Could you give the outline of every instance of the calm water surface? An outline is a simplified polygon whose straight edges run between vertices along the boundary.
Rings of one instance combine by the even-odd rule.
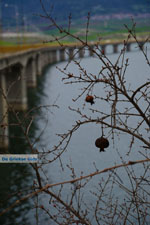
[[[78,85],[67,85],[62,82],[63,74],[57,70],[55,65],[47,69],[44,87],[44,95],[41,99],[41,103],[44,105],[58,104],[59,108],[60,109],[50,108],[50,110],[43,110],[43,114],[38,122],[38,126],[45,129],[39,146],[48,149],[56,145],[58,139],[55,134],[60,133],[64,133],[68,130],[72,128],[72,125],[76,123],[76,120],[81,119],[76,113],[69,110],[69,106],[76,109],[80,107],[81,111],[90,115],[94,119],[98,114],[91,113],[90,108],[103,110],[109,113],[110,109],[107,103],[106,104],[99,100],[98,99],[94,105],[85,104],[84,100],[86,95],[84,95],[75,102],[71,100],[74,99],[81,93],[82,86]],[[82,170],[86,173],[92,170],[93,166],[93,162],[96,162],[99,169],[102,169],[107,166],[111,166],[115,162],[119,159],[118,158],[114,148],[119,147],[120,148],[120,143],[121,141],[121,149],[119,150],[121,154],[125,154],[129,144],[123,145],[122,146],[122,142],[126,142],[129,138],[126,134],[120,137],[121,140],[117,142],[115,147],[110,142],[110,146],[105,153],[99,153],[98,149],[94,146],[95,139],[101,135],[101,125],[90,124],[86,125],[83,125],[79,130],[75,132],[73,136],[70,144],[67,150],[62,157],[62,159],[66,164],[70,159],[77,170],[78,176]],[[125,56],[130,58],[129,62],[130,66],[128,67],[126,75],[128,83],[131,83],[131,87],[135,88],[139,85],[145,80],[149,78],[149,67],[143,59],[142,61],[142,56],[140,52],[126,54],[128,55]],[[97,58],[85,58],[87,59],[82,59],[81,64],[89,73],[98,74],[99,70],[100,70],[102,65]],[[100,96],[104,96],[104,89],[100,85],[96,85],[92,93]],[[75,74],[79,73],[77,66],[72,63],[69,67],[68,70]],[[61,63],[56,66],[62,69],[65,67],[66,63]],[[59,174],[57,177],[53,172],[51,176],[52,176],[55,181],[59,180]],[[113,62],[117,55],[111,55],[110,58]],[[108,135],[108,130],[104,131],[106,136]],[[134,154],[135,150],[133,150],[133,158]],[[52,164],[52,168],[56,167]],[[132,154],[129,156],[132,157]],[[62,177],[61,173],[60,177]]]
[[[101,136],[101,126],[99,125],[90,123],[82,126],[81,128],[74,133],[66,151],[63,154],[61,158],[61,165],[59,159],[45,167],[47,172],[48,180],[51,183],[59,182],[70,178],[71,172],[68,168],[68,164],[75,169],[76,176],[85,175],[95,171],[95,167],[100,170],[112,166],[117,163],[121,163],[119,153],[125,161],[141,159],[141,155],[139,154],[141,143],[136,141],[128,158],[127,154],[131,138],[126,134],[121,134],[119,137],[115,136],[115,143],[114,145],[110,135],[109,139],[110,145],[106,152],[100,153],[94,144],[96,139]],[[58,143],[59,139],[56,134],[64,133],[69,130],[70,130],[77,120],[83,120],[74,112],[70,111],[68,107],[79,108],[85,113],[89,115],[93,118],[96,118],[99,114],[93,113],[88,108],[103,110],[105,113],[110,111],[108,104],[97,99],[95,104],[91,106],[84,101],[86,94],[80,98],[75,102],[71,100],[74,99],[81,93],[82,85],[76,84],[67,85],[62,82],[63,74],[54,66],[49,67],[45,74],[44,95],[41,99],[41,103],[44,105],[58,104],[59,108],[50,108],[46,110],[43,110],[37,124],[39,128],[44,130],[39,143],[37,144],[37,148],[46,150],[50,149]],[[138,86],[149,78],[149,68],[143,57],[141,52],[132,52],[125,55],[129,60],[129,66],[127,69],[126,75],[127,83],[131,85],[131,88],[136,89]],[[102,65],[97,58],[86,58],[81,60],[81,65],[90,73],[97,75],[100,70]],[[83,192],[87,203],[95,205],[95,199],[91,193],[90,195],[90,190],[95,190],[96,185],[100,180],[102,176],[100,175],[91,180]],[[102,86],[98,85],[93,89],[93,94],[101,96],[104,96],[104,90]],[[72,62],[67,69],[69,71],[74,74],[79,74],[78,67]],[[124,185],[129,185],[129,180],[125,179],[125,173],[124,169],[120,169],[118,173],[123,180]],[[70,186],[66,185],[63,194],[64,200],[70,192]],[[123,198],[121,191],[116,188],[116,197]],[[64,69],[66,62],[57,64],[57,68]],[[117,55],[110,55],[109,57],[111,61],[115,62]],[[142,169],[140,165],[136,167],[137,174]],[[47,200],[44,197],[42,200],[44,204],[48,204]],[[132,125],[136,124],[137,118],[131,121]],[[109,134],[107,128],[104,132],[107,137]],[[57,191],[57,188],[53,190]]]

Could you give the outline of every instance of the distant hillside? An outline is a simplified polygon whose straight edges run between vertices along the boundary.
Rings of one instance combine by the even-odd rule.
[[[43,0],[43,2],[45,6],[48,11],[51,9],[52,5],[54,6],[53,12],[53,16],[57,18],[59,20],[65,20],[69,14],[70,13],[72,14],[73,19],[81,18],[87,15],[88,11],[89,13],[90,11],[92,16],[97,15],[108,15],[120,12],[121,13],[131,13],[135,14],[140,13],[150,13],[150,0]],[[19,22],[21,25],[21,15],[25,15],[26,19],[31,22],[36,24],[36,26],[40,18],[37,16],[35,16],[35,14],[42,13],[41,5],[40,4],[40,0],[7,0],[7,8],[6,5],[5,0],[1,2],[2,6],[2,14],[4,26],[6,26],[10,21],[11,19],[12,27],[16,19],[17,18],[16,13],[16,9],[18,10],[19,14]],[[13,21],[14,18],[14,22]]]

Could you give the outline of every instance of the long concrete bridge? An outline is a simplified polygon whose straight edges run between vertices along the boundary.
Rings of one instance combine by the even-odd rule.
[[[71,46],[63,47],[45,47],[36,49],[32,49],[22,52],[18,52],[18,53],[0,58],[0,148],[3,149],[8,147],[9,141],[9,134],[8,110],[12,109],[18,111],[22,110],[26,110],[28,106],[27,105],[28,100],[27,97],[27,91],[29,87],[32,88],[36,87],[37,76],[41,74],[44,67],[49,64],[52,64],[67,60],[72,60],[74,56],[74,52],[78,50],[78,57],[80,58],[84,57],[84,50],[82,46],[75,46]],[[123,43],[119,42],[112,43],[108,42],[100,45],[101,49],[103,53],[107,53],[107,49],[108,45],[112,45],[112,53],[117,53],[119,50],[119,46]],[[87,51],[88,55],[85,56],[93,56],[93,52],[92,49],[96,46],[92,43]],[[131,50],[131,46],[134,42],[129,42],[126,47],[126,50],[129,51]],[[141,42],[141,46],[145,43]],[[66,51],[67,53],[68,56],[66,56]]]

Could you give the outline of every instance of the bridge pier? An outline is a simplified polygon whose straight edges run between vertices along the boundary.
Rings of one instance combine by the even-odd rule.
[[[94,55],[93,50],[93,46],[90,46],[89,49],[89,56],[93,56]]]
[[[53,53],[49,52],[47,54],[48,61],[47,59],[47,64],[51,64],[52,62],[52,54]],[[45,55],[45,57],[46,57],[46,56]]]
[[[106,45],[101,45],[101,51],[104,56],[106,53]]]
[[[83,58],[84,56],[84,49],[83,48],[79,48],[79,58]]]
[[[68,49],[69,53],[69,58],[70,62],[74,57],[74,53],[73,55],[74,51],[74,48],[70,48]]]
[[[42,67],[44,67],[48,64],[49,56],[45,53],[43,53],[42,56]]]
[[[65,48],[61,49],[59,51],[60,56],[59,60],[61,61],[65,61]]]
[[[113,53],[118,53],[118,44],[113,44]]]
[[[6,85],[7,93],[8,107],[10,110],[12,106],[14,110],[26,110],[27,108],[27,89],[25,77],[25,69],[23,66],[19,65],[14,65],[16,66],[11,67],[6,70],[5,71]]]
[[[48,51],[44,54],[45,63],[44,61],[44,66],[45,66],[52,63],[53,59],[52,53]],[[57,58],[57,54],[55,59],[56,61]],[[54,54],[55,54],[55,53],[54,52]]]
[[[131,44],[129,43],[127,43],[126,47],[126,51],[129,52],[130,52],[131,48],[130,50],[131,47]]]
[[[6,81],[5,76],[2,72],[0,75],[0,149],[2,149],[2,150],[7,148],[8,146],[9,141],[8,136],[8,108],[6,100]]]
[[[40,65],[41,71],[42,69],[42,68],[46,66],[48,61],[48,55],[47,57],[45,53],[41,53],[40,60],[41,61],[39,67]]]
[[[57,61],[57,50],[52,50],[51,53],[51,63],[56,63]]]
[[[36,64],[35,59],[31,58],[30,58],[27,63],[26,65],[25,74],[27,81],[27,85],[28,87],[32,87],[32,88],[36,87],[37,82],[36,71],[37,71],[36,68]]]
[[[39,55],[36,55],[35,61],[36,65],[36,73],[37,75],[41,75],[42,71],[42,63],[41,54],[37,54]]]
[[[144,43],[143,42],[139,42],[139,50],[141,50],[142,51],[144,47]]]

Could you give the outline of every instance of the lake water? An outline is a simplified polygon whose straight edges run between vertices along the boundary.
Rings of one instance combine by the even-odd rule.
[[[92,106],[85,102],[86,93],[75,102],[72,100],[78,97],[82,90],[83,85],[77,84],[66,85],[61,79],[65,76],[56,67],[62,69],[66,66],[66,62],[63,62],[47,67],[40,79],[40,83],[37,90],[32,90],[29,96],[30,101],[34,102],[33,106],[44,105],[47,107],[41,108],[40,113],[36,114],[32,136],[33,140],[40,135],[40,139],[36,142],[34,147],[38,149],[41,153],[43,151],[47,152],[59,143],[60,138],[55,134],[60,134],[65,133],[72,128],[72,125],[75,125],[77,120],[85,120],[75,112],[68,108],[79,109],[92,118],[96,118],[100,115],[96,112],[93,113],[90,109],[97,109],[106,112],[110,112],[110,108],[109,104],[98,99],[95,99],[95,104]],[[127,153],[131,139],[129,135],[125,134],[115,135],[115,140],[114,144],[108,129],[104,129],[104,134],[109,140],[110,145],[105,152],[100,152],[95,146],[95,140],[101,136],[101,124],[89,123],[82,126],[77,130],[73,134],[69,144],[66,150],[61,156],[61,161],[58,159],[51,163],[47,164],[43,168],[46,174],[43,178],[43,183],[54,183],[71,179],[72,172],[70,168],[74,168],[74,172],[76,177],[89,174],[97,170],[95,169],[101,170],[115,165],[121,163],[120,155],[125,162],[137,160],[141,158],[141,154],[139,152],[142,144],[138,141],[135,142],[128,157]],[[131,87],[135,89],[139,85],[149,78],[149,68],[143,57],[141,52],[137,51],[134,52],[126,53],[126,58],[129,58],[129,66],[127,69],[126,75],[127,83],[131,83]],[[95,206],[96,198],[91,192],[97,192],[98,185],[103,181],[102,177],[106,178],[109,176],[104,174],[93,177],[88,183],[83,190],[82,188],[80,194],[84,194],[82,201],[90,207]],[[25,220],[30,224],[35,224],[35,210],[32,202],[24,209],[18,208],[18,213],[12,214],[11,212],[11,222],[13,220],[16,225],[20,223],[22,216],[21,212],[26,213]],[[95,57],[81,59],[81,66],[86,69],[87,72],[96,75],[98,74],[102,66],[101,62]],[[118,182],[122,183],[126,186],[130,185],[129,179],[127,177],[124,169],[118,169]],[[8,192],[16,190],[14,186],[10,181],[16,174],[10,174],[11,167],[7,172],[7,188],[5,187],[1,190],[1,194],[6,188]],[[70,197],[74,185],[70,184],[63,187],[62,192],[62,198],[65,200]],[[24,177],[22,177],[22,181],[25,187],[32,183],[32,175],[29,171],[24,173]],[[53,210],[49,204],[50,197],[43,195],[39,198],[39,204],[44,206]],[[103,86],[98,85],[92,90],[94,95],[104,96],[105,90]],[[120,188],[116,185],[114,190],[115,198],[123,199],[125,196]],[[67,70],[74,74],[79,74],[79,69],[73,62],[68,66]],[[39,224],[43,223],[47,217],[40,209]],[[90,209],[89,217],[91,220],[92,225],[96,225],[97,224],[93,217],[93,213]],[[52,160],[56,156],[52,154],[46,154],[46,160]],[[117,58],[117,54],[109,55],[109,59],[114,62]],[[135,167],[137,174],[140,174],[142,170],[142,166],[140,165]],[[7,225],[11,224],[10,220],[3,220],[1,224]],[[51,189],[56,193],[59,191],[59,187]],[[133,126],[138,120],[134,119],[131,122]],[[47,221],[46,224],[54,224],[54,222]],[[22,145],[26,146],[25,143],[19,145],[22,149]],[[53,104],[59,107],[52,107]],[[27,222],[23,222],[21,224],[26,224]],[[6,167],[2,169],[5,171]],[[83,210],[85,207],[83,203]]]
[[[112,138],[109,134],[109,129],[104,129],[105,136],[108,137],[110,144],[108,148],[105,152],[100,152],[95,146],[95,140],[101,136],[101,125],[99,124],[89,123],[82,126],[76,131],[73,134],[70,142],[66,150],[61,157],[61,163],[59,159],[45,166],[47,177],[49,183],[54,183],[71,179],[71,170],[68,168],[74,168],[74,170],[76,177],[89,174],[93,172],[97,169],[100,170],[121,163],[120,155],[125,162],[141,159],[141,155],[139,152],[141,149],[141,145],[140,141],[135,141],[130,153],[128,157],[127,153],[130,145],[131,137],[127,134],[120,134],[119,136],[115,135],[115,142],[114,144]],[[59,71],[66,67],[66,62],[57,64],[57,66],[60,70],[57,69],[55,65],[48,68],[44,75],[45,77],[45,81],[43,89],[44,94],[41,98],[41,105],[48,105],[57,104],[60,108],[54,108],[50,107],[46,109],[43,109],[38,121],[38,127],[43,130],[40,141],[36,146],[39,149],[47,151],[53,148],[60,140],[56,135],[65,133],[72,128],[72,125],[75,125],[77,120],[84,120],[75,112],[70,110],[69,107],[76,109],[80,108],[83,114],[86,114],[92,118],[97,118],[100,114],[91,112],[90,108],[100,110],[105,112],[109,112],[110,108],[109,104],[97,99],[95,100],[95,104],[91,106],[85,102],[86,93],[75,102],[71,99],[76,99],[81,92],[83,85],[77,84],[66,85],[61,79],[65,76]],[[149,68],[143,57],[141,52],[134,51],[126,54],[125,58],[129,58],[129,66],[127,69],[126,75],[127,83],[131,84],[131,88],[136,89],[141,84],[149,78]],[[91,180],[82,192],[84,194],[83,201],[90,205],[95,205],[95,197],[90,193],[95,191],[102,177],[107,177],[107,175],[98,175]],[[99,73],[102,65],[98,58],[85,58],[81,60],[81,66],[86,69],[87,72],[96,75]],[[129,186],[130,182],[124,169],[120,169],[118,173],[119,177],[125,186]],[[104,96],[104,89],[102,85],[97,85],[93,90],[93,95]],[[69,198],[69,193],[71,195],[72,185],[66,185],[62,192],[63,199]],[[67,70],[74,74],[79,74],[78,66],[72,63],[68,66]],[[121,190],[116,185],[115,192],[115,197],[121,199],[125,198],[125,196]],[[49,204],[46,198],[42,197],[41,202],[42,200],[43,205],[49,208]],[[117,55],[109,55],[109,59],[114,62],[117,59]],[[142,171],[142,165],[135,166],[137,174]],[[131,126],[137,123],[137,119],[135,118],[129,121]],[[46,158],[52,160],[55,156],[51,154]],[[59,188],[57,187],[52,190],[57,192]],[[93,219],[91,224],[98,224]],[[90,220],[93,216],[91,211],[90,216]],[[141,103],[143,107],[145,107],[143,103]],[[119,108],[123,108],[122,104]]]

